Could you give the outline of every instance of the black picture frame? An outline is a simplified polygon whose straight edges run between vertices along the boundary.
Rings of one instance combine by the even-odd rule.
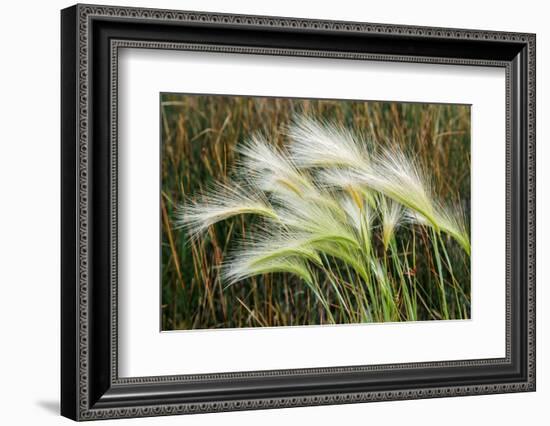
[[[75,420],[82,420],[255,409],[529,391],[535,391],[535,34],[298,19],[86,5],[79,4],[61,11],[62,92],[61,141],[62,242],[61,325],[61,414]],[[183,376],[119,378],[117,367],[117,201],[116,130],[117,49],[124,46],[163,49],[191,49],[274,55],[289,55],[446,64],[495,66],[506,69],[507,149],[506,182],[506,301],[507,305],[506,348],[505,358],[370,366],[358,366]]]

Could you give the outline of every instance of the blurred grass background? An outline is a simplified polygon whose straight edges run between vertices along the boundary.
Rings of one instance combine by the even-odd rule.
[[[470,215],[470,107],[465,105],[403,103],[226,96],[162,94],[160,102],[162,125],[161,171],[162,177],[161,192],[162,242],[161,258],[162,296],[162,330],[323,324],[327,321],[314,295],[294,277],[280,274],[247,279],[226,289],[219,278],[219,268],[234,236],[244,234],[248,217],[235,218],[211,227],[205,237],[190,243],[185,231],[173,229],[173,220],[176,204],[214,181],[222,181],[227,178],[236,159],[235,146],[252,133],[260,130],[266,132],[275,144],[282,145],[285,141],[281,129],[297,114],[306,114],[316,118],[325,119],[356,129],[381,144],[395,144],[413,155],[432,178],[434,191],[442,201],[450,203],[460,201],[468,219]],[[423,242],[423,236],[421,231],[414,241],[416,255],[410,273],[420,291],[417,318],[421,320],[439,319],[438,297],[431,279],[434,266],[431,249]],[[470,318],[470,273],[469,258],[465,259],[457,245],[450,244],[449,254],[453,262],[454,274],[461,287],[461,306],[451,306],[455,318]],[[326,294],[331,299],[331,287],[327,283]]]

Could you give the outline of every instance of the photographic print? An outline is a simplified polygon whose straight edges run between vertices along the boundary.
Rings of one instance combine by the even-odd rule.
[[[161,128],[162,306],[162,330],[292,326],[433,320],[470,319],[470,106],[464,105],[207,95],[162,93],[160,97]]]

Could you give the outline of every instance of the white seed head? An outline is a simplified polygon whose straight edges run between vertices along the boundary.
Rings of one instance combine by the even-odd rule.
[[[216,223],[227,219],[234,216],[245,214],[253,214],[271,218],[276,218],[276,212],[267,200],[262,193],[253,191],[234,182],[225,184],[221,183],[217,183],[208,190],[199,194],[198,201],[189,199],[179,207],[176,213],[175,228],[181,228],[186,229],[191,238],[195,238],[210,226]]]
[[[390,199],[384,197],[380,197],[378,202],[382,225],[382,241],[386,251],[395,232],[403,219],[403,209],[402,205]]]
[[[295,162],[301,167],[362,167],[369,163],[369,157],[366,142],[343,127],[332,123],[318,121],[302,117],[295,119],[288,131],[290,142],[290,152]]]
[[[264,135],[256,134],[236,149],[244,157],[239,165],[238,171],[242,178],[249,182],[250,185],[262,191],[301,196],[315,189],[308,175],[296,167],[288,153],[275,147],[274,145],[269,143]]]
[[[307,235],[301,235],[280,230],[269,229],[258,233],[253,237],[242,242],[240,248],[232,252],[223,267],[223,277],[230,285],[247,277],[276,272],[289,272],[308,282],[312,281],[311,276],[306,262],[321,263],[319,256],[310,243]]]

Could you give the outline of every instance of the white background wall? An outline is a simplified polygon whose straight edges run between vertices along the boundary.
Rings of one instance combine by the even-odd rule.
[[[68,420],[58,416],[59,392],[59,203],[59,62],[59,9],[71,5],[68,1],[54,0],[45,2],[13,1],[2,4],[0,83],[0,328],[0,420],[5,425],[26,424],[30,425],[69,424]],[[425,425],[471,425],[483,422],[501,425],[524,424],[550,424],[550,313],[550,292],[545,288],[550,276],[547,263],[550,259],[550,230],[546,219],[549,215],[550,153],[548,146],[550,103],[548,80],[550,76],[550,28],[547,21],[549,14],[541,0],[507,1],[400,1],[362,2],[349,0],[321,1],[274,0],[268,1],[224,0],[125,0],[113,1],[103,0],[105,4],[333,19],[434,26],[533,32],[537,33],[538,175],[537,179],[538,305],[538,389],[536,393],[426,400],[202,415],[179,417],[110,421],[101,424],[166,424],[211,425],[223,423],[244,425],[297,424],[304,422],[319,425],[355,423]]]

